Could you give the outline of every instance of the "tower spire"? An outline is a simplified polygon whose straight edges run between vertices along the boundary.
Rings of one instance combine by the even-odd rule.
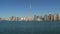
[[[31,3],[30,5],[30,10],[31,8]]]
[[[29,20],[32,20],[33,16],[32,18],[32,8],[30,3],[30,8],[29,15],[30,13],[29,17],[30,16]]]

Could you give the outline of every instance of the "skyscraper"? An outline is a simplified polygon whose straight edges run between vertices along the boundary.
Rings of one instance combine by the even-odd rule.
[[[51,21],[51,14],[48,15],[48,20]]]
[[[51,21],[54,21],[54,15],[51,15]]]
[[[48,20],[48,17],[45,13],[44,18],[45,21]]]

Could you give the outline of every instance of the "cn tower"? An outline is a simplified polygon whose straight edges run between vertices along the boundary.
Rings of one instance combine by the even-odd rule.
[[[29,16],[29,20],[33,20],[32,9],[32,8],[30,3],[30,7]]]

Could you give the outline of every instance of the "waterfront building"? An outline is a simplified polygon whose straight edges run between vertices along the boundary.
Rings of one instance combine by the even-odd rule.
[[[54,15],[51,15],[51,21],[54,21]]]
[[[34,21],[36,21],[37,17],[36,19],[36,15],[34,15]]]
[[[56,19],[59,20],[59,16],[58,13]]]
[[[40,17],[38,16],[36,16],[36,21],[40,21]]]
[[[13,20],[15,21],[19,21],[21,19],[18,17],[14,17]]]
[[[38,16],[34,15],[34,21],[42,21],[42,16]]]
[[[41,15],[40,17],[40,21],[43,21],[44,19]]]
[[[2,21],[6,21],[6,18],[2,18]]]
[[[12,16],[12,21],[16,21],[16,17]]]
[[[19,20],[24,21],[28,21],[28,18],[27,17],[23,17]]]
[[[5,18],[6,21],[10,21],[9,18]]]
[[[11,18],[10,16],[10,21],[18,21],[20,19],[18,17],[12,16]]]
[[[28,21],[33,21],[33,18],[28,18]]]
[[[48,20],[48,16],[46,15],[44,15],[44,20],[47,21]]]
[[[12,16],[11,18],[10,16],[10,21],[13,21],[14,16]]]
[[[8,21],[11,21],[10,17],[6,19],[8,19]]]
[[[48,21],[51,21],[51,15],[53,14],[49,14],[48,17]]]
[[[55,21],[59,20],[59,15],[57,14],[54,15],[54,19]]]
[[[16,17],[17,21],[19,21],[21,19],[18,17]]]
[[[0,18],[0,22],[2,20],[1,16]]]
[[[19,21],[21,21],[21,18],[19,16]]]
[[[13,18],[9,17],[9,21],[12,21],[12,19]]]
[[[60,21],[60,17],[59,15],[59,19]]]

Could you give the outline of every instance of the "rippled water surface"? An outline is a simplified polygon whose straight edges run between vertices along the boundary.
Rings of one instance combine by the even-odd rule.
[[[38,21],[32,22],[26,22],[18,21],[20,22],[16,21],[11,22],[13,21],[0,21],[0,34],[60,34],[60,21],[55,21],[53,22],[49,21],[37,22]]]

